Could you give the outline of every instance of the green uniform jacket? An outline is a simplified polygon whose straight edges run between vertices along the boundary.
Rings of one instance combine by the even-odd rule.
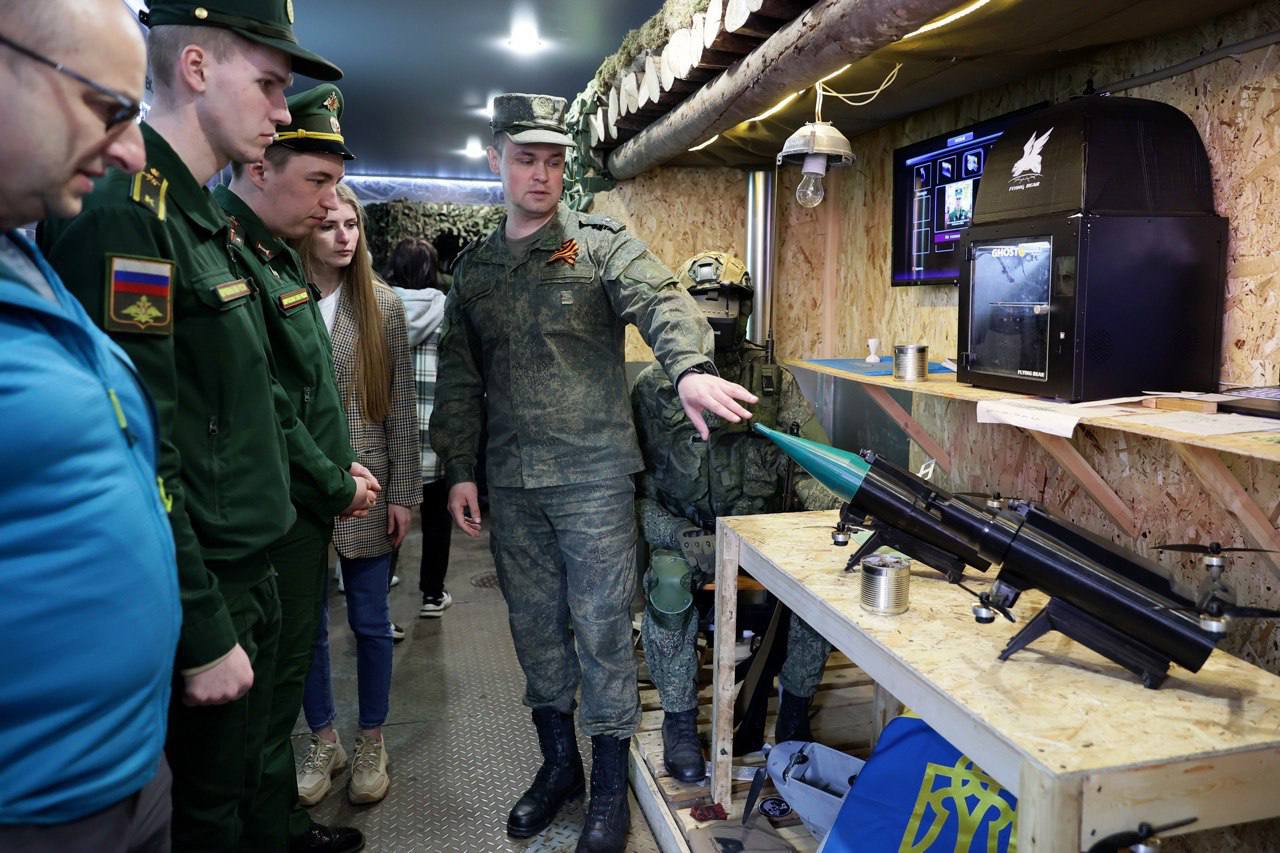
[[[112,171],[86,199],[83,214],[71,220],[43,223],[40,236],[43,251],[92,319],[104,327],[131,357],[157,406],[160,444],[157,469],[171,502],[170,515],[176,546],[184,622],[176,659],[180,670],[196,669],[220,658],[236,645],[237,635],[214,576],[204,561],[238,561],[260,553],[289,530],[296,516],[289,498],[288,458],[282,424],[289,425],[291,405],[271,373],[271,358],[256,289],[237,268],[228,251],[229,230],[225,217],[165,140],[144,123],[148,167],[136,177]],[[147,303],[126,289],[146,290]],[[264,578],[271,569],[264,558],[259,570]],[[141,267],[145,276],[129,275]]]
[[[523,261],[517,262],[506,247],[504,220],[490,236],[469,246],[456,262],[444,320],[435,403],[429,433],[450,485],[474,480],[482,423],[488,423],[488,482],[491,486],[532,488],[579,483],[635,473],[643,468],[631,417],[624,371],[624,330],[633,322],[673,381],[688,367],[710,362],[713,334],[690,297],[646,246],[609,218],[578,213],[561,204]]]
[[[640,484],[639,516],[644,537],[653,547],[680,550],[680,532],[692,525],[712,531],[717,517],[782,511],[788,459],[775,444],[750,430],[748,424],[732,424],[709,414],[710,439],[704,443],[697,435],[667,377],[653,364],[638,376],[632,394],[636,424],[647,467]],[[722,377],[745,386],[760,398],[753,410],[752,421],[787,432],[794,423],[804,438],[829,443],[814,411],[790,372],[777,365],[767,365],[763,349],[748,343],[733,353],[716,352],[716,365]],[[839,500],[800,469],[793,470],[793,492],[806,510],[838,507]]]
[[[326,523],[349,506],[356,492],[356,483],[348,471],[355,457],[333,371],[329,336],[296,252],[273,235],[253,210],[229,188],[220,185],[213,190],[214,200],[229,217],[233,234],[231,244],[244,269],[249,270],[263,298],[259,300],[274,357],[277,379],[285,390],[303,428],[287,432],[293,501],[297,508],[307,510]]]

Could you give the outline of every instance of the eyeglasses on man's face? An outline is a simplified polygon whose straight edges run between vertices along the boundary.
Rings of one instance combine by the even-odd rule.
[[[141,106],[139,101],[121,92],[102,85],[71,69],[13,41],[0,33],[0,44],[28,58],[52,68],[56,71],[82,84],[109,101],[113,105],[103,115],[105,129],[109,131],[125,123],[137,119],[140,114]]]

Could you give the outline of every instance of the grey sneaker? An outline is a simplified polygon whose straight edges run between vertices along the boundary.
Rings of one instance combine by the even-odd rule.
[[[332,777],[341,772],[347,766],[347,756],[339,740],[331,744],[313,734],[310,738],[308,749],[297,775],[297,784],[300,802],[305,806],[312,806],[323,800],[330,790]]]
[[[349,799],[353,804],[365,804],[378,802],[386,796],[390,783],[388,772],[388,760],[384,740],[357,736],[351,778],[348,791]]]

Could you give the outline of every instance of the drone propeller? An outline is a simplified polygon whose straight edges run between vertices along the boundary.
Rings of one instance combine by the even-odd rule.
[[[1016,623],[1016,619],[1007,607],[992,600],[989,592],[980,593],[962,583],[956,583],[960,588],[977,598],[979,603],[973,607],[974,616],[979,623],[988,624],[994,621],[994,614],[998,613],[1012,623]]]
[[[1245,547],[1225,547],[1217,542],[1211,542],[1206,545],[1198,543],[1174,543],[1156,546],[1156,550],[1197,553],[1215,555],[1230,552],[1278,553],[1272,549]]]
[[[1140,823],[1136,831],[1128,830],[1113,834],[1102,839],[1089,848],[1089,853],[1114,853],[1129,848],[1133,848],[1155,838],[1157,834],[1186,826],[1196,822],[1197,818],[1194,817],[1155,827],[1145,822]]]

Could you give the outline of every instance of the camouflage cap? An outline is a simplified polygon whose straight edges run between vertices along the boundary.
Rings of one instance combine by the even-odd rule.
[[[288,106],[291,116],[291,123],[278,129],[273,143],[298,151],[338,154],[345,160],[354,160],[355,156],[346,146],[340,123],[344,103],[341,91],[333,83],[327,83],[288,97]]]
[[[695,293],[729,287],[752,293],[753,287],[750,274],[743,261],[729,253],[706,251],[693,256],[681,264],[679,280],[680,285],[691,293]]]
[[[569,146],[574,144],[566,129],[564,121],[566,102],[563,98],[546,95],[507,93],[494,97],[492,128],[494,133],[504,132],[517,144],[545,143]]]
[[[293,31],[294,15],[294,0],[204,0],[198,3],[187,0],[150,0],[148,10],[139,13],[140,21],[149,27],[176,25],[217,27],[230,30],[250,41],[280,50],[291,57],[293,71],[319,80],[332,81],[342,78],[342,72],[335,64],[299,46]]]

